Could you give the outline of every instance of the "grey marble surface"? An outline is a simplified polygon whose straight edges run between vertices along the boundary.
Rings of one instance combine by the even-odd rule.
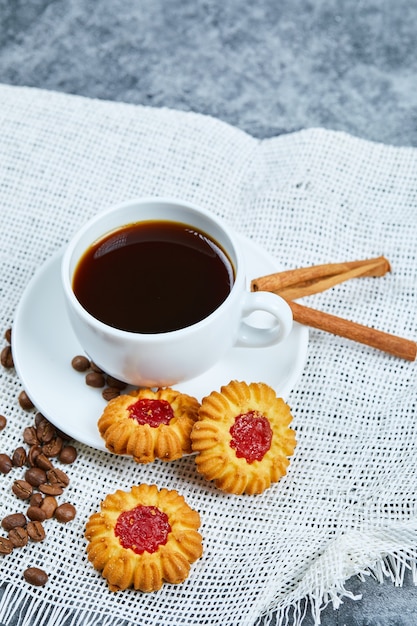
[[[417,145],[417,66],[416,43],[417,3],[411,0],[143,0],[0,0],[0,82],[31,85],[101,98],[197,111],[218,117],[258,137],[265,137],[313,126],[342,129],[365,138],[397,145]]]
[[[315,126],[345,131],[360,137],[397,146],[417,146],[417,2],[407,0],[0,0],[0,82],[15,85],[26,85],[105,99],[195,111],[217,117],[257,137],[263,138]],[[417,591],[407,574],[403,587],[396,587],[387,579],[382,585],[369,577],[364,583],[357,578],[349,580],[346,588],[364,597],[358,601],[346,599],[337,612],[329,605],[322,614],[323,626],[415,626],[417,622]],[[304,625],[311,626],[314,621],[307,616]]]

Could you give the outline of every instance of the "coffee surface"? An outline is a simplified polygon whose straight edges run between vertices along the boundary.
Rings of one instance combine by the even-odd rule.
[[[100,239],[85,252],[74,272],[73,289],[78,300],[89,313],[104,323],[119,329],[146,334],[168,332],[183,328],[202,320],[215,310],[228,297],[234,281],[234,268],[227,255],[219,245],[204,233],[184,224],[165,221],[150,221],[126,225]]]

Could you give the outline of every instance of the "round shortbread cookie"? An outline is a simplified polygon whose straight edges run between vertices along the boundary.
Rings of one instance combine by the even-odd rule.
[[[199,402],[193,397],[169,388],[155,390],[149,389],[139,389],[119,396],[109,401],[98,421],[98,428],[108,450],[117,454],[131,455],[138,463],[148,463],[153,461],[157,458],[164,461],[171,461],[191,452],[190,434],[193,426],[198,417]]]
[[[90,561],[106,580],[111,591],[123,590],[131,587],[144,592],[149,592],[159,590],[164,582],[179,584],[189,576],[190,564],[202,556],[202,538],[198,530],[200,523],[199,513],[191,508],[176,490],[158,489],[156,485],[134,485],[129,493],[119,490],[107,496],[101,504],[100,511],[92,514],[86,524],[87,554]]]
[[[217,487],[226,492],[237,494],[254,494],[261,493],[285,474],[296,445],[295,433],[289,426],[292,420],[290,409],[283,399],[278,397],[273,389],[264,383],[249,383],[233,381],[222,387],[220,392],[214,391],[203,399],[199,412],[199,420],[195,423],[191,435],[192,448],[196,455],[197,470],[208,480],[214,481]]]

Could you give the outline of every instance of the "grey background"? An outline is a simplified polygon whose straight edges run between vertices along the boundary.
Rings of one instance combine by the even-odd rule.
[[[0,0],[0,82],[15,85],[27,85],[97,98],[194,111],[214,116],[260,138],[268,137],[316,126],[345,131],[362,138],[399,146],[417,146],[417,0],[34,0]],[[370,576],[363,582],[353,577],[346,586],[355,594],[364,594],[360,602],[346,599],[337,612],[329,605],[322,614],[323,626],[417,626],[417,592],[408,573],[403,588],[395,587],[388,579],[381,585]],[[307,616],[304,625],[311,626],[314,621]]]

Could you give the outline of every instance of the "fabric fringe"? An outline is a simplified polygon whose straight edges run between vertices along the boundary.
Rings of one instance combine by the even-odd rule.
[[[52,606],[39,598],[33,597],[23,590],[18,591],[10,584],[5,587],[0,600],[0,623],[18,622],[19,626],[74,626],[81,624],[85,626],[125,626],[128,622],[124,619],[89,611],[67,607]],[[319,590],[315,593],[311,593],[306,597],[294,602],[289,606],[268,610],[257,622],[258,626],[302,626],[305,618],[308,613],[313,617],[315,626],[321,626],[321,612],[331,603],[336,611],[343,603],[343,599],[348,598],[354,601],[362,600],[362,594],[357,595],[346,589],[344,580],[327,591]],[[404,578],[407,571],[411,573],[413,583],[417,586],[417,559],[414,555],[399,552],[387,555],[376,563],[370,568],[366,568],[356,574],[362,581],[368,576],[372,576],[376,581],[382,584],[385,579],[390,579],[395,586],[401,587],[404,582]]]
[[[30,596],[26,591],[22,590],[18,591],[10,584],[4,588],[4,592],[0,599],[0,623],[16,623],[20,626],[77,626],[81,624],[85,626],[123,626],[127,624],[126,620],[109,615],[104,615],[82,609],[73,609],[69,607],[57,606],[53,606],[38,598]]]
[[[360,601],[363,594],[355,594],[346,588],[346,580],[327,591],[321,590],[293,602],[290,606],[282,607],[277,609],[271,608],[257,621],[256,626],[301,626],[309,613],[314,620],[314,626],[321,626],[321,613],[331,603],[335,611],[342,605],[345,598],[355,601]],[[388,554],[371,567],[366,568],[356,574],[358,578],[364,581],[367,577],[371,576],[381,584],[388,578],[397,587],[402,587],[406,572],[410,572],[413,584],[417,586],[417,554],[400,553]]]

